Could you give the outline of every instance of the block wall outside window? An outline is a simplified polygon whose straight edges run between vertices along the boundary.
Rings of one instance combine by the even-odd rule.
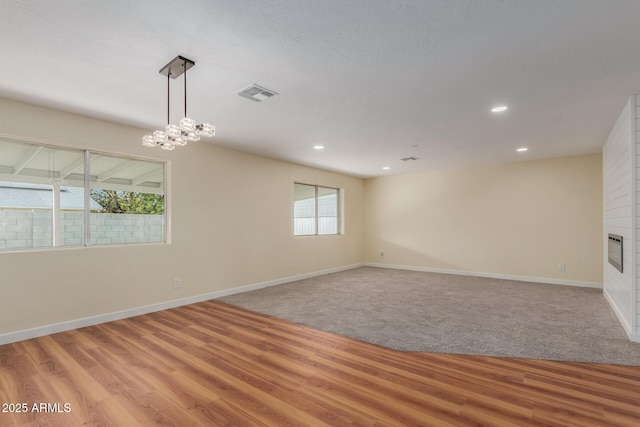
[[[100,204],[102,209],[93,209],[90,217],[91,229],[90,245],[99,245],[160,242],[164,241],[165,220],[164,193],[164,163],[152,162],[107,155],[101,155],[90,158],[90,167],[91,175],[97,178],[91,182],[91,198]],[[145,184],[156,183],[156,186],[141,186]]]

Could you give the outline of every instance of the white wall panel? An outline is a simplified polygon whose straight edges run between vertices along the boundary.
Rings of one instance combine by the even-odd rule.
[[[635,205],[636,195],[635,148],[631,130],[635,119],[635,99],[630,97],[614,126],[603,148],[603,171],[604,233],[603,237],[604,245],[604,291],[615,311],[628,333],[633,331],[635,308],[632,303],[636,278],[635,235]],[[608,262],[607,250],[609,233],[623,235],[623,272],[621,273]]]
[[[636,230],[636,242],[635,249],[637,254],[640,244],[640,217],[640,95],[637,94],[631,97],[635,105],[632,109],[635,120],[632,125],[631,134],[635,139],[634,143],[635,149],[634,157],[635,163],[635,208],[636,222],[635,226]],[[632,316],[635,321],[631,326],[631,332],[637,337],[640,330],[640,272],[640,263],[636,258],[636,276],[634,285],[632,289],[632,300],[635,304],[632,302]]]

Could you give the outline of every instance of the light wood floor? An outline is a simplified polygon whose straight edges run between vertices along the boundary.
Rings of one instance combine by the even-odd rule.
[[[10,410],[9,404],[28,404],[28,413],[0,413],[0,426],[170,426],[303,426],[340,425],[382,426],[443,425],[475,425],[640,426],[640,368],[618,366],[470,356],[398,352],[211,301],[2,346],[0,346],[0,402]],[[53,412],[32,412],[33,404],[48,403]]]

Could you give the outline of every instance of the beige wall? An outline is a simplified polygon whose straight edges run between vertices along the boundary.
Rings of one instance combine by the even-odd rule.
[[[360,263],[363,258],[363,179],[356,178],[232,151],[204,143],[196,143],[170,153],[142,147],[141,138],[147,131],[7,100],[0,99],[0,131],[2,135],[115,153],[171,161],[172,244],[162,244],[64,249],[14,253],[0,253],[0,335],[179,299],[197,295]],[[345,188],[345,236],[294,237],[292,210],[294,181]],[[172,286],[174,276],[182,279],[182,288],[174,290]]]
[[[364,180],[225,149],[201,142],[170,153],[141,147],[140,139],[147,131],[30,105],[0,98],[0,135],[162,160],[171,160],[172,244],[161,244],[48,250],[0,254],[0,335],[142,307],[274,280],[367,262],[439,269],[602,283],[602,157],[594,155],[517,163],[488,168],[429,173]],[[345,236],[292,237],[292,185],[294,181],[344,188],[345,200]],[[173,277],[182,278],[182,289],[172,289]],[[566,272],[557,271],[559,261],[567,264]]]
[[[600,154],[524,162],[477,169],[435,172],[370,179],[365,182],[365,258],[366,262],[438,269],[586,282],[602,283],[602,158]],[[558,263],[566,263],[566,272],[558,271]]]

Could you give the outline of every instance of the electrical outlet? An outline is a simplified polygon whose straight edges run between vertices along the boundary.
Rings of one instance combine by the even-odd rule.
[[[558,266],[558,270],[561,271],[565,271],[566,269],[566,264],[564,263],[559,263]]]
[[[176,289],[181,288],[181,279],[179,278],[174,278],[173,283],[173,288]]]

